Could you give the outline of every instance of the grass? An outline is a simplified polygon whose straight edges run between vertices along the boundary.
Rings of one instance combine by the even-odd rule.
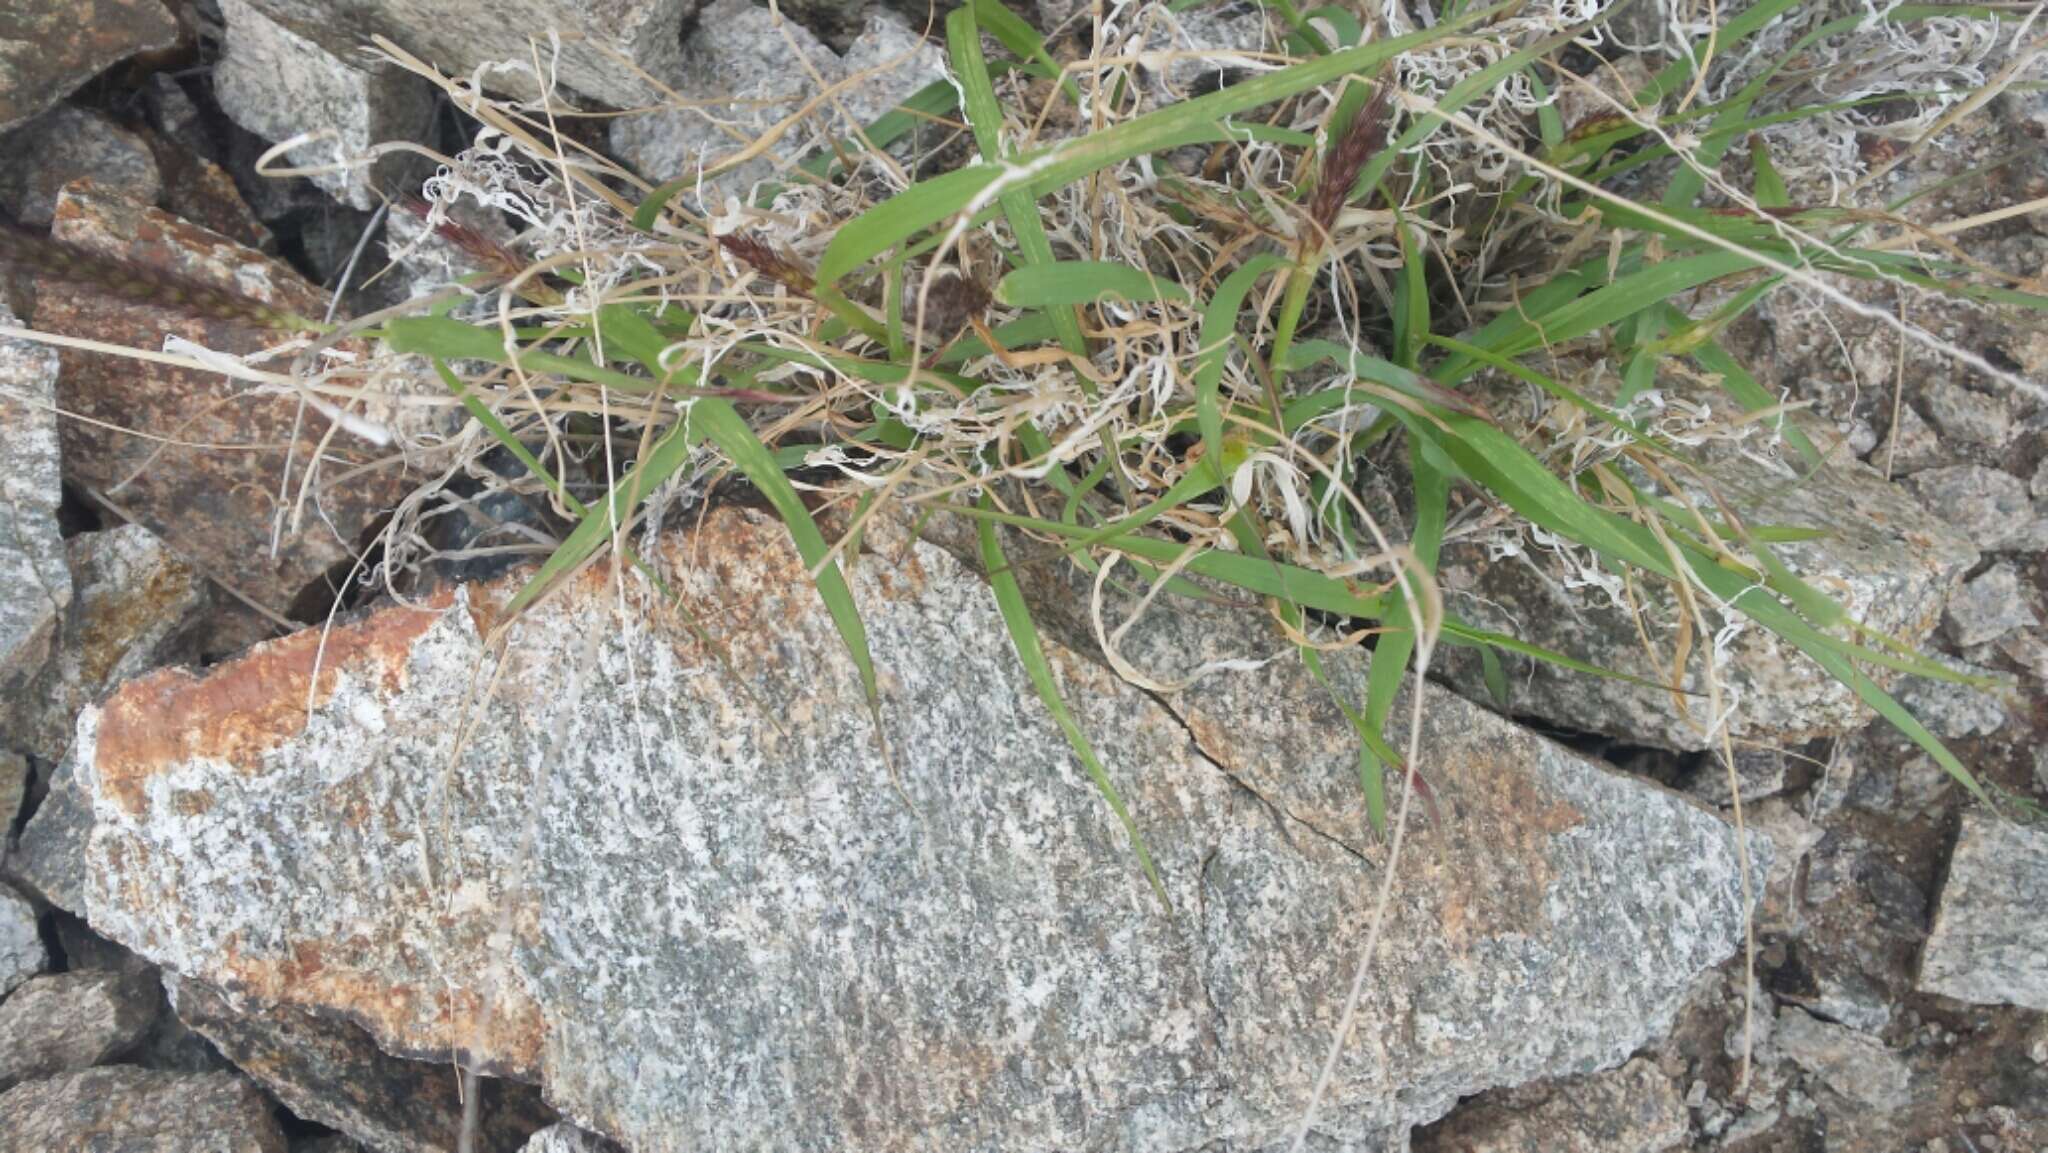
[[[1630,396],[1675,371],[1713,382],[1745,413],[1777,409],[1721,342],[1728,326],[1787,281],[1853,304],[1825,275],[1869,278],[2009,308],[2041,308],[2043,298],[1940,247],[1899,244],[1927,232],[1890,212],[1790,203],[1769,129],[1842,114],[1854,101],[1813,102],[1816,78],[1783,79],[1794,60],[1930,22],[1995,19],[1992,8],[1900,6],[1880,22],[1769,0],[1735,14],[1630,91],[1567,55],[1585,51],[1624,4],[1562,29],[1546,7],[1450,5],[1432,27],[1374,34],[1354,19],[1307,21],[1283,6],[1282,41],[1232,82],[1185,100],[1162,88],[1180,56],[1061,58],[997,0],[975,0],[943,23],[952,82],[931,85],[858,136],[849,131],[753,194],[753,207],[714,222],[685,204],[700,174],[685,174],[618,211],[633,183],[569,168],[542,120],[465,94],[468,108],[524,151],[492,171],[466,156],[438,183],[435,218],[460,197],[521,182],[537,211],[580,202],[570,228],[554,227],[554,273],[495,295],[497,318],[393,318],[374,331],[395,351],[428,359],[501,447],[530,462],[533,444],[563,445],[577,419],[633,466],[603,500],[560,506],[577,524],[515,603],[524,606],[621,539],[680,475],[742,474],[783,514],[876,704],[875,674],[844,572],[846,542],[827,543],[812,507],[841,509],[847,537],[888,506],[969,516],[1088,568],[1113,550],[1148,577],[1187,573],[1262,597],[1314,669],[1327,636],[1376,637],[1370,692],[1342,705],[1359,732],[1362,800],[1376,828],[1387,822],[1383,774],[1403,763],[1385,735],[1396,690],[1439,642],[1535,656],[1593,675],[1621,675],[1465,624],[1444,611],[1432,575],[1452,503],[1484,502],[1668,598],[1699,635],[1730,613],[1770,630],[1896,724],[1980,797],[1969,770],[1882,690],[1871,669],[1955,675],[1855,626],[1841,606],[1774,558],[1783,529],[1704,515],[1683,449],[1623,411]],[[1532,444],[1478,401],[1489,378],[1534,387],[1612,447],[1559,472],[1559,445]],[[1360,468],[1377,453],[1410,483],[1407,532],[1358,498]],[[1564,356],[1618,363],[1624,386],[1605,404],[1554,374]],[[894,188],[880,151],[920,133],[943,138],[917,158],[931,175]],[[1039,643],[1028,607],[1006,594],[1003,614],[1027,666]],[[1799,470],[1829,467],[1794,423],[1773,450]],[[1598,112],[1565,125],[1550,94],[1588,88]],[[513,278],[502,256],[478,262],[484,292]],[[1141,827],[1095,771],[1144,861]],[[1696,651],[1662,654],[1673,693]],[[1003,547],[985,532],[983,555],[1004,590]],[[1033,676],[1055,717],[1067,715],[1050,677]],[[1095,765],[1085,734],[1064,724],[1079,758]],[[1967,93],[1910,96],[1938,109]]]
[[[1772,546],[1827,527],[1750,525],[1721,508],[1686,448],[1630,402],[1668,378],[1703,382],[1736,415],[1703,435],[1779,426],[1757,466],[1797,478],[1837,468],[1732,353],[1727,329],[1782,287],[1798,286],[2015,388],[2040,389],[1842,290],[1857,278],[1995,309],[2043,309],[2039,287],[1970,260],[1967,235],[2011,214],[1928,226],[1899,201],[1814,197],[1816,164],[1783,141],[1838,141],[1867,115],[1903,115],[1910,152],[2028,73],[1993,51],[2019,19],[2006,5],[1841,6],[1766,0],[1733,11],[1666,3],[1672,34],[1636,71],[1599,66],[1610,26],[1634,4],[1444,3],[1428,22],[1383,28],[1342,7],[1305,14],[1278,0],[1266,50],[1231,55],[1229,80],[1200,95],[1173,87],[1204,55],[1171,44],[1045,39],[997,0],[972,0],[942,21],[949,73],[870,126],[832,124],[814,101],[771,129],[812,143],[764,185],[696,200],[722,161],[682,174],[628,174],[558,133],[569,108],[505,105],[433,75],[494,142],[454,158],[426,189],[428,221],[476,267],[469,282],[343,329],[384,342],[380,357],[305,377],[306,390],[351,410],[366,403],[365,379],[405,379],[412,404],[456,406],[469,423],[409,450],[540,501],[571,526],[512,604],[524,608],[609,551],[658,582],[630,545],[718,477],[745,478],[784,519],[861,677],[881,741],[889,722],[846,569],[870,518],[892,512],[969,518],[1004,621],[1035,689],[1130,837],[1136,867],[1165,901],[1138,812],[1120,798],[1049,669],[1017,565],[1117,561],[1173,598],[1227,585],[1260,602],[1319,678],[1327,648],[1373,644],[1366,695],[1337,701],[1358,734],[1360,803],[1398,851],[1410,800],[1427,789],[1415,712],[1402,740],[1394,700],[1443,644],[1477,649],[1494,685],[1510,652],[1599,677],[1624,674],[1471,625],[1446,610],[1434,578],[1441,545],[1460,510],[1482,507],[1499,533],[1536,534],[1679,621],[1653,690],[1679,694],[1691,668],[1734,779],[1713,632],[1731,618],[1771,632],[1901,730],[1981,800],[1988,795],[1963,763],[1880,686],[1889,671],[1957,679],[1897,639],[1875,635],[1778,559]],[[419,562],[421,501],[403,510],[386,536],[385,575]],[[524,235],[505,244],[450,220],[466,198],[517,218]],[[1529,391],[1556,420],[1508,425],[1484,400],[1502,386]],[[1404,479],[1402,508],[1369,504],[1361,478],[1379,465]],[[1568,365],[1610,365],[1613,387],[1596,397]],[[467,466],[495,452],[520,462],[516,480]],[[1177,0],[1140,10],[1162,28],[1197,4]],[[1558,108],[1567,94],[1589,109],[1568,123]]]

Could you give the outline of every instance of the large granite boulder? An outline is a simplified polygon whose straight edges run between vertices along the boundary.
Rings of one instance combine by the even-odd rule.
[[[938,546],[875,534],[851,581],[881,675],[886,761],[854,668],[782,527],[759,513],[721,507],[690,536],[647,547],[681,604],[598,568],[514,622],[502,613],[519,577],[266,643],[201,675],[171,669],[133,680],[81,719],[75,765],[93,812],[85,896],[93,926],[175,971],[265,1002],[353,1020],[389,1050],[537,1080],[566,1118],[637,1148],[1265,1150],[1290,1140],[1350,988],[1388,850],[1367,829],[1356,794],[1356,747],[1332,697],[1290,656],[1162,701],[1050,638],[1047,657],[1148,841],[1171,908],[1154,899],[1122,830],[1031,690],[984,582]],[[1601,767],[1444,693],[1429,695],[1423,749],[1442,823],[1414,829],[1355,1028],[1316,1126],[1329,1148],[1398,1148],[1408,1128],[1482,1088],[1613,1065],[1668,1024],[1692,978],[1737,948],[1743,916],[1735,834],[1705,807]],[[1187,621],[1160,611],[1148,644],[1187,634],[1244,649],[1285,647],[1243,612]],[[1340,692],[1361,691],[1364,660],[1331,661]]]

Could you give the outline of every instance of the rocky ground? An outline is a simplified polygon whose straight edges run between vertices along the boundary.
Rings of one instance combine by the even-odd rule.
[[[624,630],[601,583],[573,586],[492,645],[511,588],[494,558],[451,561],[399,602],[336,597],[374,534],[419,478],[274,390],[229,386],[218,374],[0,337],[0,1150],[439,1151],[729,1148],[1264,1149],[1284,1143],[1335,1027],[1387,850],[1358,813],[1349,727],[1288,661],[1193,692],[1139,692],[1106,668],[1052,565],[1031,572],[1055,662],[1147,825],[1172,917],[1133,876],[1117,829],[1032,695],[954,525],[875,528],[855,582],[899,725],[882,759],[851,667],[773,522],[730,503],[666,546],[715,625],[707,636],[650,599]],[[1474,669],[1449,666],[1427,714],[1443,814],[1416,832],[1352,1046],[1331,1085],[1311,1148],[1400,1151],[2027,1153],[2048,1147],[2048,408],[1785,292],[1732,334],[1767,388],[1814,402],[1809,428],[1845,456],[1820,488],[1757,495],[1760,519],[1834,522],[1840,534],[1795,560],[1877,623],[2006,688],[1904,680],[1899,696],[1982,777],[1997,813],[1775,646],[1740,642],[1742,843],[1727,775],[1665,695],[1517,670],[1503,717]],[[28,233],[307,315],[377,307],[448,276],[451,254],[426,247],[363,287],[406,226],[356,252],[384,192],[424,174],[418,153],[280,180],[256,171],[271,144],[332,126],[275,162],[312,167],[388,140],[451,153],[470,141],[437,88],[357,49],[376,33],[460,76],[535,51],[519,28],[560,26],[559,83],[592,105],[652,103],[651,75],[686,97],[768,89],[799,54],[826,83],[892,61],[900,70],[848,94],[865,120],[940,72],[901,14],[833,2],[784,7],[788,25],[741,1],[464,4],[366,0],[339,16],[308,0],[20,0],[0,46],[0,209]],[[0,247],[0,324],[155,350],[166,335],[240,354],[263,339],[233,315],[52,270]],[[2012,92],[1883,179],[1897,192],[1996,160],[1994,172],[1916,206],[1932,222],[2048,195],[2048,95]],[[1451,549],[1443,583],[1477,619],[1626,668],[1640,650],[1629,622],[1556,607],[1508,567]],[[2048,380],[2048,321],[1910,303],[1917,321],[2031,381]],[[1123,647],[1150,670],[1259,647],[1241,618],[1149,615]],[[660,180],[717,134],[702,118],[667,112],[579,132]],[[2048,212],[1982,231],[1975,258],[2025,276],[2048,266]],[[1754,1002],[1745,975],[1742,858],[1754,862]],[[313,453],[346,481],[297,500],[290,484]],[[1244,11],[1196,26],[1241,48]],[[770,124],[788,103],[736,110]]]

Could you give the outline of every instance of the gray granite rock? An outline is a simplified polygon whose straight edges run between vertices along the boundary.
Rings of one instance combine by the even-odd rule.
[[[90,800],[76,790],[70,761],[61,762],[51,779],[46,795],[20,836],[18,844],[5,861],[5,873],[50,904],[81,916],[85,910],[84,879],[86,841],[92,828]]]
[[[435,90],[428,80],[389,64],[379,65],[358,51],[340,57],[276,22],[245,0],[220,0],[227,29],[223,56],[214,68],[214,88],[223,110],[238,124],[268,141],[281,142],[307,132],[332,132],[328,137],[287,151],[280,166],[310,167],[331,165],[365,155],[372,146],[386,142],[422,140],[431,127]],[[380,181],[391,176],[402,160],[393,156],[375,165],[313,175],[312,182],[352,207],[365,211],[377,206]]]
[[[178,36],[178,24],[161,0],[12,0],[0,15],[0,132],[26,122],[60,101],[100,72],[135,53],[170,47]]]
[[[903,541],[864,557],[851,581],[880,672],[891,762],[882,760],[856,673],[781,527],[759,514],[721,508],[689,537],[646,548],[729,658],[729,669],[653,599],[594,570],[506,629],[502,677],[484,640],[521,576],[262,645],[203,674],[165,670],[130,682],[81,719],[77,777],[95,807],[86,902],[93,925],[175,971],[362,1025],[387,1049],[537,1079],[568,1118],[643,1151],[743,1145],[870,1150],[925,1143],[965,1148],[1261,1149],[1286,1140],[1336,1027],[1388,850],[1368,832],[1356,791],[1356,744],[1329,693],[1290,657],[1161,702],[1053,640],[1047,657],[1148,841],[1174,914],[1164,913],[1135,868],[1129,843],[1031,691],[984,584],[938,547]],[[1416,830],[1356,1026],[1317,1127],[1330,1144],[1371,1150],[1476,1090],[1615,1063],[1667,1026],[1694,977],[1738,948],[1742,914],[1733,832],[1706,809],[1588,762],[1440,692],[1430,693],[1422,750],[1444,823]],[[1194,620],[1155,612],[1161,641],[1280,649],[1254,612]],[[1339,692],[1362,691],[1363,660],[1332,658]]]
[[[559,1122],[536,1133],[520,1153],[620,1153],[620,1147],[600,1135],[590,1133],[567,1122]]]
[[[20,1085],[0,1095],[0,1153],[286,1153],[287,1143],[268,1102],[250,1081],[231,1073],[186,1074],[117,1066],[82,1070]]]
[[[1747,804],[1780,794],[1786,790],[1789,766],[1786,751],[1774,748],[1740,747],[1735,749],[1735,780],[1732,786],[1727,765],[1716,752],[1702,758],[1696,769],[1683,783],[1686,790],[1717,806],[1730,807],[1735,799],[1732,790],[1739,787],[1742,800]]]
[[[1563,1081],[1549,1087],[1546,1101],[1521,1109],[1490,1103],[1462,1107],[1441,1125],[1421,1132],[1413,1143],[1413,1153],[1653,1153],[1675,1148],[1689,1137],[1690,1126],[1686,1108],[1673,1082],[1650,1060],[1638,1057],[1617,1069]]]
[[[336,1129],[379,1153],[456,1153],[461,1144],[464,1109],[459,1075],[450,1066],[406,1060],[383,1053],[363,1030],[345,1020],[320,1017],[303,1010],[234,999],[205,983],[168,976],[165,983],[177,1016],[213,1043],[234,1065],[266,1087],[297,1116]],[[478,1093],[477,1125],[467,1149],[479,1153],[512,1153],[554,1117],[535,1087],[480,1077],[472,1090]]]
[[[680,72],[671,81],[678,96],[704,106],[659,109],[614,119],[608,136],[613,150],[626,165],[647,180],[658,182],[701,171],[754,142],[758,136],[799,109],[819,88],[796,57],[799,53],[829,84],[844,75],[839,57],[801,25],[777,21],[771,12],[746,0],[716,0],[701,13],[698,32],[686,44]],[[785,135],[765,158],[749,161],[726,175],[706,181],[706,189],[738,196],[775,173],[773,159],[789,159],[804,150],[818,134],[816,125],[832,123],[829,109]],[[712,194],[707,203],[721,202]]]
[[[160,665],[185,661],[197,656],[191,643],[210,599],[208,582],[141,525],[123,525],[100,532],[83,534],[64,542],[74,597],[58,635],[54,657],[29,693],[0,705],[0,717],[22,747],[49,762],[60,762],[68,749],[79,709],[120,681]]]
[[[149,145],[141,136],[120,126],[102,112],[62,104],[0,139],[10,162],[0,168],[0,204],[22,224],[46,227],[52,220],[58,193],[71,181],[87,177],[142,203],[156,203],[162,192],[162,179]]]
[[[1995,733],[2007,723],[2008,714],[1998,695],[1986,689],[1956,681],[1916,676],[1907,676],[1900,679],[1894,690],[1895,697],[1935,734],[1947,741]],[[1991,670],[1953,662],[1958,671],[1977,676],[1996,676]]]
[[[1873,467],[1882,472],[1888,469],[1894,478],[1955,462],[1957,454],[1941,442],[1934,430],[1910,404],[1901,404],[1895,433],[1889,433],[1875,445],[1866,458]]]
[[[1963,442],[1977,452],[1994,451],[2005,445],[2020,429],[2013,417],[2011,403],[2005,398],[1974,391],[1966,387],[1955,376],[1930,381],[1924,386],[1923,395],[1929,419],[1943,437]]]
[[[667,81],[678,69],[683,27],[700,6],[697,0],[364,0],[339,7],[327,0],[254,0],[257,7],[296,34],[316,42],[335,56],[348,57],[377,33],[450,75],[461,80],[479,79],[484,88],[526,96],[538,93],[532,66],[537,42],[542,71],[551,73],[568,92],[555,94],[561,100],[575,93],[625,109],[658,101],[660,92],[639,76],[641,70]],[[560,32],[560,55],[556,58],[549,33]]]
[[[1935,510],[1974,546],[1985,551],[2032,551],[2047,546],[2024,480],[2004,472],[1973,463],[1916,472],[1905,481],[1924,505]]]
[[[1875,1110],[1897,1110],[1911,1102],[1911,1071],[1905,1059],[1868,1034],[1816,1018],[1801,1009],[1787,1006],[1779,1009],[1772,1038],[1774,1046],[1795,1064],[1843,1097]]]
[[[48,955],[40,935],[37,912],[33,905],[11,888],[0,884],[0,999],[48,967]]]
[[[2042,894],[2048,893],[2048,833],[1974,810],[1965,815],[1921,959],[1918,987],[1923,991],[1977,1004],[2010,1004],[2048,1012],[2048,920],[2042,916]]]
[[[774,177],[778,161],[790,161],[832,136],[843,137],[864,126],[926,84],[943,76],[943,54],[892,14],[871,13],[864,31],[842,58],[803,27],[786,21],[777,27],[773,13],[746,0],[716,0],[700,16],[698,31],[687,44],[681,70],[671,83],[676,93],[696,106],[668,107],[613,120],[609,140],[618,157],[643,177],[657,182],[697,173],[739,151],[820,94],[820,85],[795,57],[799,51],[827,86],[856,73],[870,73],[839,96],[781,137],[768,153],[704,183],[705,201],[720,205],[722,195],[743,195],[758,182]]]
[[[1915,645],[1937,624],[1952,586],[1978,561],[1974,542],[1873,469],[1845,456],[1807,480],[1774,474],[1751,458],[1763,445],[1735,447],[1709,442],[1696,452],[1700,489],[1709,486],[1748,523],[1819,529],[1819,538],[1773,545],[1774,554],[1791,570],[1844,606],[1852,617],[1881,632]],[[1615,598],[1595,587],[1569,587],[1578,576],[1535,542],[1523,540],[1507,553],[1495,541],[1447,545],[1439,569],[1447,607],[1467,621],[1662,685],[1677,645],[1676,608],[1667,588],[1638,580],[1633,595],[1644,611],[1642,625]],[[1510,712],[1640,743],[1695,750],[1710,747],[1700,634],[1695,632],[1683,684],[1691,693],[1682,712],[1668,691],[1578,673],[1504,653]],[[1759,625],[1745,623],[1717,661],[1725,701],[1735,707],[1727,729],[1741,743],[1779,748],[1858,727],[1871,715],[1852,692]],[[1454,647],[1442,652],[1437,671],[1473,700],[1490,701],[1478,653]],[[1505,395],[1493,404],[1497,413],[1523,413],[1528,401]],[[1720,617],[1709,607],[1708,634],[1720,629]],[[1693,492],[1701,508],[1715,508],[1715,498]],[[1806,428],[1817,444],[1831,443],[1816,426]],[[1645,631],[1657,660],[1645,652]]]
[[[62,614],[71,601],[72,589],[56,515],[62,495],[56,396],[59,360],[55,348],[0,336],[0,701],[18,700],[48,665]],[[17,326],[18,318],[0,300],[0,326]],[[14,748],[18,743],[11,733],[0,731],[0,748]]]
[[[0,1090],[24,1081],[46,1078],[65,1071],[101,1064],[134,1051],[144,1040],[155,1020],[161,994],[153,977],[145,973],[98,970],[50,974],[31,979],[0,1004]]]
[[[1959,646],[1968,647],[1990,642],[2015,629],[2034,627],[2039,623],[2022,590],[2019,574],[2010,564],[2000,563],[1964,584],[1947,606],[1945,623],[1950,636]]]

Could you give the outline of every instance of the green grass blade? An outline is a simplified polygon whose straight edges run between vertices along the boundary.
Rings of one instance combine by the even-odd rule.
[[[1087,736],[1072,715],[1060,693],[1020,587],[1002,552],[994,519],[982,519],[977,527],[981,558],[990,579],[999,610],[1019,658],[1045,707],[1058,725],[1096,787],[1124,829],[1148,883],[1163,906],[1170,910],[1171,904],[1138,825],[1108,775]],[[985,495],[980,505],[984,511],[993,511],[992,504]]]
[[[1435,27],[1381,40],[1304,62],[1150,112],[1104,131],[1018,158],[1012,180],[1037,196],[1124,160],[1193,143],[1211,143],[1231,138],[1223,122],[1230,116],[1278,101],[1352,73],[1369,72],[1398,54],[1452,36],[1506,8],[1504,4],[1465,14]],[[819,283],[830,284],[916,234],[965,210],[1009,171],[1002,166],[984,165],[951,172],[915,185],[838,229],[818,268]]]
[[[1112,299],[1136,303],[1162,301],[1185,303],[1191,299],[1185,287],[1126,264],[1103,261],[1065,261],[1021,267],[1005,275],[997,285],[995,297],[1004,304],[1024,308],[1071,306]]]

